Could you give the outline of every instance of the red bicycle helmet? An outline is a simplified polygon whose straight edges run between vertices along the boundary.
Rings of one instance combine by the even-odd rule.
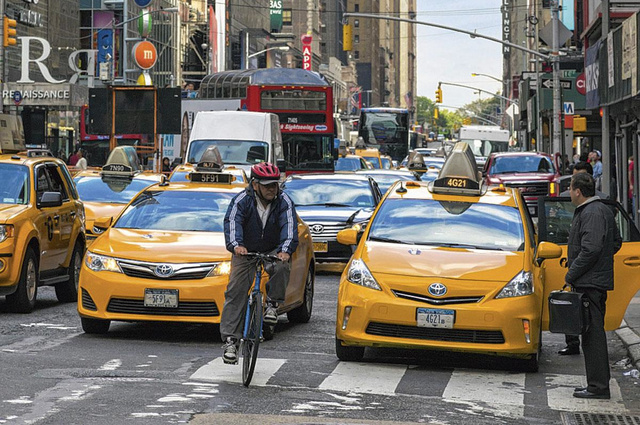
[[[262,162],[251,167],[251,178],[257,181],[262,184],[266,184],[275,183],[279,182],[280,178],[280,171],[277,166],[271,163],[267,162]]]

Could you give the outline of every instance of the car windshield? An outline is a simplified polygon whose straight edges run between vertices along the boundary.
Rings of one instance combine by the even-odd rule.
[[[359,158],[348,158],[340,157],[335,162],[335,171],[354,171],[362,169],[362,165]]]
[[[374,168],[379,169],[380,169],[380,161],[378,157],[366,156],[364,156],[364,159],[368,161],[372,164]]]
[[[268,155],[268,145],[266,142],[256,141],[230,140],[195,140],[190,145],[188,155],[188,162],[194,164],[198,163],[206,149],[211,146],[217,146],[222,158],[224,164],[238,164],[243,165],[250,164],[254,164],[267,161]]]
[[[389,158],[383,157],[380,158],[380,159],[382,163],[383,169],[391,169],[392,167],[392,162]]]
[[[159,191],[149,190],[140,194],[127,208],[113,227],[117,228],[159,230],[168,231],[186,231],[223,232],[224,228],[223,220],[229,204],[235,193],[178,191]]]
[[[407,181],[417,181],[416,177],[412,175],[404,174],[376,174],[372,173],[370,176],[375,180],[378,185],[381,192],[384,193],[398,180]]]
[[[370,208],[375,207],[373,194],[368,180],[307,179],[292,179],[285,182],[283,187],[285,191],[295,203],[296,207],[301,206],[325,206],[347,207]]]
[[[555,171],[553,164],[546,156],[536,156],[532,155],[530,156],[501,156],[494,158],[494,159],[488,174],[534,173],[554,173]]]
[[[501,205],[417,199],[387,199],[380,208],[371,225],[369,240],[390,241],[409,244],[510,251],[524,250],[524,231],[519,211],[515,208]]]
[[[0,204],[14,204],[24,205],[28,203],[29,199],[29,170],[26,166],[10,164],[0,164],[0,179],[3,183],[0,187]]]
[[[81,200],[87,202],[93,202],[123,204],[127,203],[139,192],[145,188],[157,182],[156,181],[144,179],[131,179],[124,177],[114,177],[104,178],[84,176],[85,177],[76,177],[74,181]]]

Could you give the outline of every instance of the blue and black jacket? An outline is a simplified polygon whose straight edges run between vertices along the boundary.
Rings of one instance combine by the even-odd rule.
[[[251,184],[245,190],[234,197],[229,206],[224,219],[224,228],[226,248],[233,253],[236,246],[243,246],[250,252],[258,252],[265,253],[275,250],[292,255],[298,245],[297,218],[294,203],[286,194],[281,192],[272,202],[266,225],[263,229],[256,204],[258,200]]]

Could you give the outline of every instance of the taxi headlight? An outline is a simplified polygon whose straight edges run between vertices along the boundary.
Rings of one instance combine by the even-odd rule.
[[[13,236],[13,229],[14,229],[13,225],[8,225],[4,224],[6,225],[0,225],[0,243],[5,241],[8,238]]]
[[[122,272],[115,258],[100,255],[87,251],[85,258],[85,263],[88,268],[93,271],[99,272],[100,271],[109,271],[113,272],[122,273]]]
[[[521,271],[507,284],[495,298],[501,298],[516,297],[528,295],[532,294],[534,291],[533,281],[531,272]]]
[[[381,290],[381,288],[363,261],[355,259],[351,263],[347,275],[347,279],[352,283],[376,290]]]
[[[209,276],[216,276],[229,275],[231,270],[231,262],[229,261],[224,261],[220,262],[213,268],[209,274]]]

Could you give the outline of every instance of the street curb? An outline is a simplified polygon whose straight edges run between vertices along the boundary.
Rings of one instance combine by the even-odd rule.
[[[632,363],[636,368],[640,369],[640,336],[635,330],[631,328],[627,325],[626,321],[623,320],[620,327],[615,331],[617,335],[621,340],[627,350]]]

